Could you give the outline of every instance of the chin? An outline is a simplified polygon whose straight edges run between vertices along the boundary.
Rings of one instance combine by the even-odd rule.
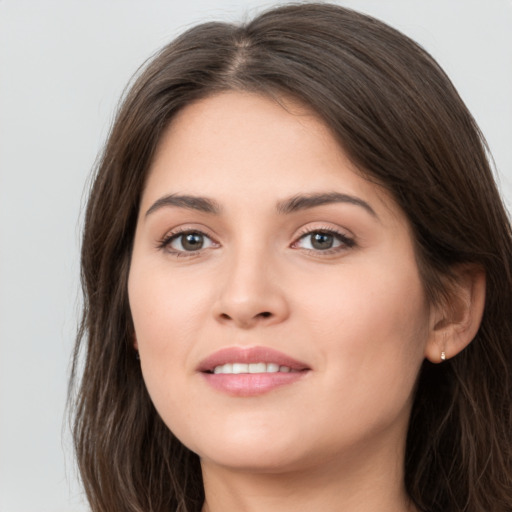
[[[323,463],[332,458],[336,446],[315,438],[308,440],[304,433],[294,432],[289,429],[274,429],[270,431],[239,430],[233,435],[215,437],[211,435],[204,443],[199,442],[189,448],[200,456],[202,465],[213,465],[236,471],[251,473],[283,473],[301,471]]]
[[[288,429],[252,428],[243,428],[237,427],[223,433],[211,431],[205,433],[205,437],[195,438],[190,444],[185,437],[182,441],[190,449],[199,455],[202,463],[213,464],[242,471],[255,472],[280,472],[296,467],[303,454],[297,449],[300,445],[296,436]]]

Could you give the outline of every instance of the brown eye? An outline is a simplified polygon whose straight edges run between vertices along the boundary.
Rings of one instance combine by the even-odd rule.
[[[333,234],[324,233],[318,232],[320,233],[315,233],[311,235],[311,246],[315,249],[319,250],[323,250],[332,248],[335,241]]]
[[[165,245],[173,252],[192,252],[207,248],[213,245],[213,243],[211,239],[203,233],[194,231],[186,232],[173,235]]]
[[[301,236],[293,246],[312,251],[319,251],[317,252],[341,249],[341,250],[355,246],[354,240],[343,234],[332,231],[320,230],[322,231],[313,231]]]
[[[181,235],[181,244],[184,250],[191,251],[197,250],[202,248],[204,244],[204,238],[202,234],[196,233],[190,233],[188,234]]]

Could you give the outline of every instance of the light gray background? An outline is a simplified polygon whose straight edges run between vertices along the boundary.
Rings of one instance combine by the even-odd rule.
[[[78,280],[78,258],[80,215],[85,182],[110,125],[117,100],[130,76],[148,56],[184,29],[200,21],[215,19],[239,20],[277,2],[214,0],[159,1],[101,0],[78,1],[0,0],[0,512],[70,512],[87,510],[76,477],[64,415],[68,369],[79,305]],[[448,72],[487,137],[497,165],[502,189],[509,205],[512,197],[512,0],[356,0],[339,2],[383,19],[423,44]]]

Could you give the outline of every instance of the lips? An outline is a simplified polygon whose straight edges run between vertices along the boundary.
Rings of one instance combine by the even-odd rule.
[[[310,369],[308,365],[274,349],[266,347],[229,347],[216,352],[201,362],[197,369],[212,387],[221,392],[236,396],[253,396],[265,393],[282,386],[292,384],[306,375]]]
[[[216,367],[231,363],[251,364],[264,363],[267,365],[272,364],[290,368],[291,370],[300,371],[309,369],[308,365],[290,357],[283,353],[271,348],[270,347],[229,347],[216,352],[202,361],[198,367],[198,371],[203,372],[209,372],[213,373]]]

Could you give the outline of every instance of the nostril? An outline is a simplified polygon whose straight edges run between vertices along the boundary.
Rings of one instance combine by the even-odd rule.
[[[275,313],[268,311],[263,311],[254,315],[249,312],[241,312],[234,312],[234,314],[229,314],[224,312],[220,313],[217,318],[221,321],[229,323],[233,321],[238,324],[242,325],[245,327],[252,325],[259,320],[275,318]]]

